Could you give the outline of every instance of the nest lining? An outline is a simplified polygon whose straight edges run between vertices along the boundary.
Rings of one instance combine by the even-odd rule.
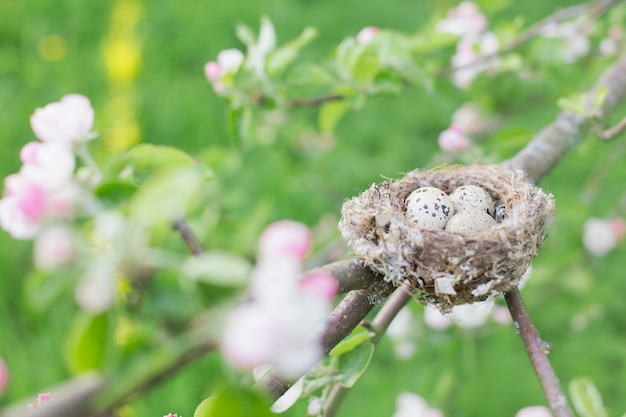
[[[481,301],[515,287],[537,253],[544,239],[544,230],[554,210],[553,197],[524,180],[522,171],[514,172],[495,166],[447,166],[427,171],[413,170],[403,178],[373,185],[360,195],[344,203],[339,227],[343,237],[356,255],[364,259],[372,269],[384,275],[386,280],[399,285],[407,278],[418,292],[418,300],[424,304],[434,304],[445,312],[455,305]],[[458,187],[471,184],[480,186],[490,194],[497,208],[496,225],[486,230],[470,233],[460,233],[420,228],[405,217],[405,200],[412,191],[425,186],[436,187],[449,194]]]

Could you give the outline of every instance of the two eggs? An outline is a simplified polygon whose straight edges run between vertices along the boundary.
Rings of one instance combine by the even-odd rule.
[[[494,217],[494,203],[490,195],[481,187],[474,185],[467,185],[456,188],[449,195],[436,187],[422,187],[412,192],[406,199],[406,215],[409,220],[421,228],[432,230],[443,230],[463,233],[476,232],[490,228],[496,225]]]

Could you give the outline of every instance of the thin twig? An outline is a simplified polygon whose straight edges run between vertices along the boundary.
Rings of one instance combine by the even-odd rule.
[[[407,283],[406,283],[394,292],[373,319],[371,324],[376,334],[371,342],[376,346],[379,343],[390,324],[400,311],[412,297],[413,291]],[[324,408],[324,417],[334,417],[340,406],[343,402],[351,388],[343,387],[340,383],[336,383],[333,387]]]
[[[597,134],[599,138],[605,141],[609,141],[613,139],[622,133],[626,128],[626,116],[621,121],[611,128],[598,132]]]
[[[313,98],[307,99],[294,99],[289,102],[289,106],[294,108],[303,107],[311,107],[316,106],[327,103],[327,102],[340,101],[344,100],[347,97],[344,95],[335,94]]]
[[[172,221],[172,228],[179,232],[185,244],[191,253],[196,256],[199,256],[203,254],[203,250],[193,231],[185,220],[183,218]]]
[[[508,307],[517,329],[528,353],[530,360],[551,408],[556,417],[573,417],[574,415],[568,404],[565,396],[559,385],[559,381],[547,357],[550,349],[550,345],[540,339],[539,335],[529,316],[518,289],[514,288],[504,295]]]
[[[474,61],[463,65],[444,69],[437,75],[442,76],[446,76],[458,71],[465,70],[490,61],[497,58],[503,54],[510,53],[540,34],[544,29],[550,25],[574,18],[588,12],[592,16],[597,18],[603,14],[616,4],[624,0],[602,0],[585,3],[564,8],[559,10],[536,23],[522,33],[511,41],[503,48],[493,53],[482,56]]]

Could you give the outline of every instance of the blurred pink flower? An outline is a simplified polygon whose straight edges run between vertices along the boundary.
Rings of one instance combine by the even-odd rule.
[[[591,44],[588,38],[593,31],[593,21],[586,16],[582,16],[577,19],[559,23],[553,22],[545,26],[541,33],[544,37],[558,39],[562,42],[561,51],[561,57],[564,62],[568,63],[572,63],[585,56],[590,52]]]
[[[59,102],[50,103],[44,107],[36,109],[30,119],[31,126],[36,136],[43,142],[55,142],[70,145],[73,143],[85,141],[89,139],[89,134],[93,126],[95,116],[94,111],[88,98],[79,94],[70,94],[61,98]]]
[[[506,325],[512,323],[512,318],[509,311],[507,307],[501,306],[496,306],[491,313],[491,319],[495,322],[499,324]]]
[[[462,105],[453,113],[452,118],[451,125],[456,127],[467,134],[472,135],[478,135],[484,132],[486,128],[484,120],[475,104],[471,102],[467,102]]]
[[[379,27],[367,26],[360,30],[356,37],[357,43],[361,45],[366,45],[370,43],[377,36],[380,31]]]
[[[7,387],[9,379],[9,373],[7,368],[4,362],[0,356],[0,397],[2,396]]]
[[[610,251],[615,248],[623,237],[626,228],[624,220],[621,218],[610,219],[590,218],[585,222],[583,229],[583,244],[586,250],[591,254],[598,257],[604,256]]]
[[[547,407],[543,406],[530,406],[521,409],[516,413],[515,417],[552,417],[552,413]]]
[[[300,287],[303,292],[317,296],[327,301],[332,301],[338,293],[339,285],[336,279],[330,274],[322,272],[312,272],[302,277],[300,281]]]
[[[392,417],[443,417],[443,413],[438,409],[429,407],[428,403],[420,396],[411,392],[401,392],[396,399],[396,409]]]
[[[284,220],[273,223],[266,228],[263,232],[260,239],[260,254],[264,257],[294,257],[300,260],[304,259],[308,252],[311,246],[311,236],[307,227],[301,223],[289,220]]]
[[[450,318],[442,313],[435,307],[427,305],[424,311],[424,320],[426,325],[431,328],[437,330],[442,330],[447,328],[451,326],[452,322]]]
[[[42,143],[40,142],[28,142],[22,149],[20,156],[24,164],[21,171],[31,179],[36,181],[41,185],[50,190],[58,188],[64,184],[71,178],[75,168],[75,158],[70,148],[62,144],[55,142]]]
[[[36,402],[27,404],[27,408],[31,409],[36,409],[40,407],[53,400],[53,396],[49,393],[39,393],[38,397]]]
[[[438,143],[441,149],[447,152],[457,152],[465,150],[469,146],[469,141],[464,135],[460,128],[454,125],[452,125],[447,129],[441,132],[438,138]]]
[[[487,27],[487,19],[480,11],[474,2],[468,1],[463,1],[455,8],[449,10],[446,17],[438,22],[436,28],[438,32],[450,34],[458,36],[476,35],[482,33]]]
[[[224,83],[222,82],[225,75],[237,72],[241,66],[245,58],[244,54],[238,49],[233,48],[220,51],[217,56],[217,60],[208,62],[204,68],[205,75],[212,85],[216,93],[222,93],[225,88]]]
[[[36,238],[34,246],[34,262],[36,267],[45,271],[51,271],[69,263],[73,256],[74,250],[74,246],[72,237],[70,233],[66,228],[59,226],[53,226],[43,230]]]
[[[452,66],[453,70],[452,77],[452,82],[458,87],[464,89],[468,88],[476,77],[481,73],[496,66],[499,59],[493,58],[484,61],[484,57],[490,57],[497,53],[499,49],[499,42],[496,36],[491,32],[486,32],[478,36],[467,36],[458,41],[456,53],[452,58]]]
[[[172,414],[170,413],[164,416],[162,417],[178,417],[178,415],[176,414]]]
[[[318,397],[314,396],[310,397],[309,403],[307,407],[307,415],[310,416],[316,416],[320,414],[322,410],[323,405],[321,399]]]

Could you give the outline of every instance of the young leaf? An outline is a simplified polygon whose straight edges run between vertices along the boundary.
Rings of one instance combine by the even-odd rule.
[[[66,357],[69,367],[74,373],[78,373],[94,369],[98,369],[102,366],[109,337],[109,316],[105,313],[95,315],[91,315],[83,313],[79,313],[74,319],[70,329],[66,351]]]
[[[587,111],[586,110],[585,96],[582,94],[575,94],[570,96],[561,98],[558,99],[557,104],[561,109],[571,112],[578,115],[585,116]]]
[[[300,85],[317,85],[322,84],[326,85],[331,84],[334,80],[333,76],[323,67],[313,64],[304,64],[306,65],[299,66],[295,68],[288,73],[287,80],[289,84]]]
[[[608,92],[608,88],[605,86],[596,91],[593,98],[593,105],[595,110],[599,110],[603,104],[607,96]]]
[[[251,390],[242,388],[238,389],[231,388],[205,399],[196,409],[194,413],[194,417],[248,417],[252,416],[265,417],[272,417],[273,415],[270,410],[270,405],[265,402],[259,395]]]
[[[300,36],[280,48],[279,48],[269,55],[267,63],[267,70],[270,75],[274,75],[285,68],[293,62],[302,48],[316,37],[318,33],[316,29],[312,27],[308,27],[302,32]]]
[[[29,305],[37,312],[42,312],[49,308],[58,298],[74,284],[76,280],[76,276],[66,271],[60,271],[57,273],[48,273],[41,271],[33,271],[27,278],[25,286],[25,296]]]
[[[329,133],[333,132],[337,125],[346,113],[349,108],[349,104],[345,99],[340,101],[328,102],[322,105],[319,110],[318,120],[320,131],[323,133]]]
[[[374,332],[362,326],[357,326],[349,335],[338,344],[330,351],[329,355],[333,357],[338,357],[346,353],[351,351],[363,343],[369,340],[375,336]]]
[[[351,69],[351,76],[357,83],[367,85],[371,84],[379,70],[379,61],[377,53],[374,49],[365,47],[359,50],[359,53],[355,56],[354,64]]]
[[[340,375],[340,384],[348,389],[354,385],[365,371],[371,361],[375,348],[371,342],[366,342],[359,345],[339,358],[337,368]]]
[[[587,378],[578,378],[571,381],[569,387],[570,394],[574,407],[581,417],[607,417],[607,412],[604,407],[601,396],[592,381]]]

